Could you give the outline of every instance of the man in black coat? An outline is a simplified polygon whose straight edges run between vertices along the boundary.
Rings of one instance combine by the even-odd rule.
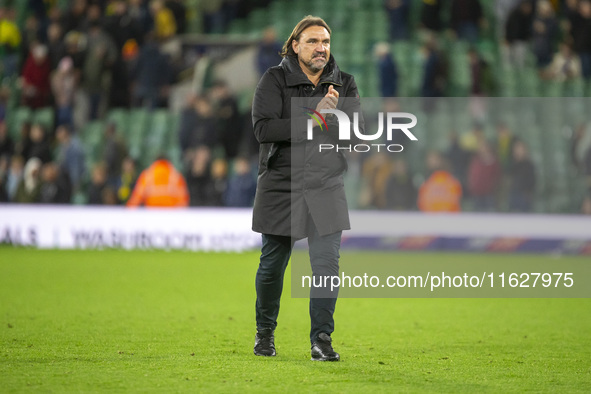
[[[327,115],[328,131],[315,130],[314,139],[308,142],[306,128],[308,118],[303,112],[292,113],[292,98],[305,98],[308,106],[316,111],[338,109],[348,114],[359,108],[359,96],[353,76],[340,71],[330,51],[331,30],[321,18],[309,16],[300,21],[283,47],[281,64],[266,70],[257,87],[253,103],[253,120],[254,132],[260,146],[258,181],[253,214],[253,230],[262,233],[262,252],[256,278],[257,299],[256,304],[257,334],[255,340],[254,354],[264,356],[275,356],[274,333],[277,322],[284,275],[295,240],[307,237],[313,276],[338,276],[338,262],[342,231],[350,228],[342,174],[347,169],[343,154],[334,150],[319,152],[319,142],[338,142],[337,120]],[[311,342],[312,361],[338,361],[341,357],[332,349],[331,336],[334,329],[333,317],[338,289],[319,295],[315,288],[310,294]]]

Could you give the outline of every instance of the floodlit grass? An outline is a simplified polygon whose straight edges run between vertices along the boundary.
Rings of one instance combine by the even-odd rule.
[[[46,251],[0,248],[0,392],[191,392],[198,391],[247,392],[310,391],[343,392],[591,392],[591,299],[340,299],[337,305],[334,345],[343,358],[340,363],[316,363],[309,360],[307,300],[290,298],[288,276],[276,336],[278,358],[262,358],[253,356],[256,253],[228,254],[175,252],[77,251]],[[517,259],[521,256],[476,256],[480,259]],[[441,255],[441,258],[474,259],[475,255]],[[405,254],[403,258],[420,260],[432,255]]]

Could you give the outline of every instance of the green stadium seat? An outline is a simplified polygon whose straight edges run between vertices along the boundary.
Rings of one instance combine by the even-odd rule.
[[[53,129],[54,121],[54,115],[55,113],[53,107],[48,107],[44,108],[37,109],[33,114],[33,118],[31,122],[40,124],[47,130]]]
[[[12,137],[15,141],[20,139],[20,132],[22,125],[26,122],[32,122],[33,114],[31,109],[27,107],[18,107],[8,113],[8,120],[7,118],[9,132]]]

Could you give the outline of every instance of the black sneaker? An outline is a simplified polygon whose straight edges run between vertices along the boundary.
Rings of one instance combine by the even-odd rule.
[[[276,352],[274,342],[274,332],[271,328],[258,331],[255,337],[254,354],[258,356],[276,356]]]
[[[340,361],[340,355],[335,352],[331,344],[332,339],[328,334],[324,333],[320,333],[317,338],[316,342],[313,343],[311,350],[312,361]]]

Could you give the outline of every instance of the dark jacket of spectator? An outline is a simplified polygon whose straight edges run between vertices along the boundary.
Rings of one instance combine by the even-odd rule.
[[[7,127],[5,123],[1,121],[0,128],[0,157],[5,156],[9,157],[13,155],[15,147],[12,139],[8,133]]]
[[[417,191],[409,175],[404,176],[392,175],[387,181],[385,190],[386,196],[386,209],[397,210],[412,210],[416,209]]]
[[[512,166],[509,207],[510,211],[527,212],[531,210],[536,184],[535,171],[533,163],[529,158],[525,158],[525,159],[514,162]]]
[[[438,31],[442,29],[441,17],[442,1],[440,0],[433,0],[431,1],[423,1],[421,10],[420,21],[421,25],[429,30]]]
[[[532,14],[524,13],[522,6],[518,6],[510,12],[507,21],[505,28],[505,38],[508,43],[512,43],[516,41],[528,41],[531,36]]]
[[[384,2],[389,21],[389,37],[391,41],[400,40],[404,40],[409,38],[409,33],[408,29],[410,10],[411,0],[385,0]]]
[[[572,28],[571,26],[572,35],[574,43],[574,50],[578,53],[591,53],[591,18],[585,18],[581,15],[577,14],[576,18],[574,18]]]
[[[536,57],[538,67],[545,67],[551,62],[554,52],[554,41],[558,32],[558,23],[552,12],[551,7],[549,3],[542,3],[545,4],[539,11],[545,13],[536,17],[533,22],[532,33],[532,48],[533,52]],[[549,10],[545,8],[549,6]]]
[[[27,158],[28,159],[36,157],[40,159],[43,163],[47,163],[52,160],[52,156],[50,147],[48,141],[42,140],[44,141],[35,142],[31,143],[29,154]]]
[[[386,53],[381,56],[378,61],[378,66],[381,96],[382,97],[396,97],[398,92],[398,70],[396,65],[390,53]]]
[[[46,164],[42,169],[42,182],[40,192],[39,202],[45,204],[67,204],[71,202],[71,186],[68,175],[65,171],[59,169],[58,165],[52,162]]]
[[[455,31],[459,38],[474,41],[478,38],[478,32],[480,20],[483,16],[482,7],[479,0],[453,0],[451,6],[451,12],[450,27]]]

